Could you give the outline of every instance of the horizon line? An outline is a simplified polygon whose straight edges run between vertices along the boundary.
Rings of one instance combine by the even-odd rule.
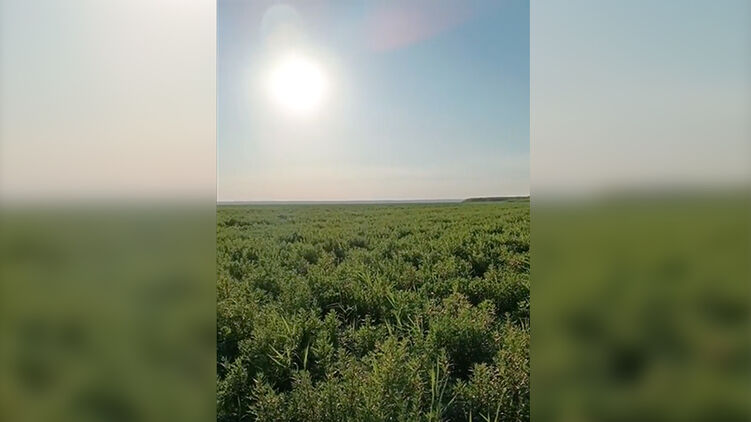
[[[306,199],[278,200],[217,200],[215,204],[220,205],[245,204],[336,204],[363,203],[456,203],[472,199],[520,199],[529,198],[530,194],[523,194],[519,195],[478,196],[459,198],[418,198],[396,199],[336,199],[326,200],[328,199],[319,200],[315,199],[311,200]]]

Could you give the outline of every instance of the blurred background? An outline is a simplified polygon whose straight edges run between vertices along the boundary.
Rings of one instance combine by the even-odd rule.
[[[750,420],[751,371],[749,261],[749,188],[751,169],[751,4],[744,0],[650,1],[606,2],[579,0],[571,2],[531,2],[530,84],[532,219],[532,418],[537,421],[657,420]],[[216,11],[215,1],[137,0],[110,2],[35,0],[0,0],[0,420],[24,421],[85,420],[204,420],[214,418],[214,319]]]
[[[635,1],[607,2],[580,0],[569,2],[531,2],[531,187],[532,204],[531,315],[532,320],[531,383],[532,421],[746,421],[751,419],[750,235],[751,127],[751,3],[744,1]]]
[[[215,297],[214,293],[215,191],[215,1],[128,0],[120,1],[0,0],[0,421],[203,421],[215,418]]]

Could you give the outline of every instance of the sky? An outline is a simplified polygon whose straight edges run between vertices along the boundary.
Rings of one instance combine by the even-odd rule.
[[[531,196],[584,194],[623,189],[710,189],[748,185],[751,177],[751,3],[747,0],[672,0],[660,1],[644,0],[622,1],[576,0],[565,2],[531,2]]]
[[[684,0],[609,2],[586,0],[523,3],[512,1],[410,1],[328,2],[309,0],[266,15],[273,3],[260,0],[136,0],[113,2],[38,0],[0,0],[0,206],[12,198],[135,197],[197,196],[212,206],[218,200],[428,199],[491,195],[602,190],[622,186],[684,185],[713,187],[748,183],[751,178],[751,4],[746,0]],[[279,109],[259,82],[275,61],[275,51],[288,49],[295,41],[326,69],[330,91],[316,113],[303,117]],[[271,40],[275,26],[286,19],[297,25],[296,36]]]
[[[408,2],[336,1],[302,1],[298,2],[219,0],[217,11],[217,197],[218,201],[455,199],[478,196],[524,195],[529,194],[529,2],[513,0],[497,2],[414,1]],[[270,80],[289,54],[304,58],[325,82],[315,107],[304,112],[293,111],[276,102]],[[282,83],[285,90],[298,85]]]
[[[11,201],[52,202],[106,199],[198,200],[202,203],[215,204],[216,62],[216,6],[214,0],[173,1],[138,0],[118,1],[0,0],[0,206]]]

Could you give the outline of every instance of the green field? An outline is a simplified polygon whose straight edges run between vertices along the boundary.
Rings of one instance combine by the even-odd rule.
[[[223,421],[436,421],[441,420],[508,421],[529,420],[529,201],[501,203],[350,205],[221,206],[217,212],[217,419]]]
[[[533,310],[534,344],[532,350],[534,398],[533,421],[750,421],[751,415],[751,291],[749,283],[751,279],[751,202],[746,192],[620,197],[596,201],[581,200],[546,204],[536,203],[533,210]]]

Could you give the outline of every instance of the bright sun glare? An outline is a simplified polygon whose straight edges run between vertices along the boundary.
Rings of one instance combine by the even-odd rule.
[[[314,111],[319,108],[324,99],[327,88],[327,81],[323,70],[319,63],[308,57],[298,54],[291,54],[284,57],[272,67],[268,83],[269,92],[273,101],[285,110],[297,113],[305,113]]]

